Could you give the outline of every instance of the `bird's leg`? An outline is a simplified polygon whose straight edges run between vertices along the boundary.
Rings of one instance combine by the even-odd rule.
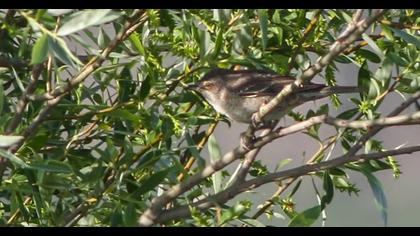
[[[251,117],[251,124],[254,128],[256,130],[269,129],[273,129],[276,125],[278,121],[276,120],[268,120],[270,121],[263,120],[261,124],[257,125],[256,118],[256,113],[254,113]]]
[[[245,150],[249,151],[253,149],[253,145],[254,141],[256,138],[254,135],[250,136],[246,133],[248,132],[242,132],[240,136],[240,144]]]

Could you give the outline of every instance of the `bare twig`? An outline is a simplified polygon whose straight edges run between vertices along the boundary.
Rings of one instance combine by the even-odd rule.
[[[233,183],[233,185],[239,184],[240,183],[244,181],[248,173],[248,172],[256,158],[258,154],[262,147],[260,147],[252,150],[246,154],[244,160],[243,160],[239,169],[237,173],[236,178]],[[260,136],[264,136],[270,133],[273,129],[272,127],[271,129],[267,129],[262,132]]]

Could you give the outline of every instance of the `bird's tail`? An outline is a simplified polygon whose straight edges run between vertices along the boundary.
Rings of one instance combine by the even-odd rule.
[[[351,86],[333,86],[329,87],[327,86],[324,86],[309,90],[299,93],[300,97],[302,98],[301,102],[307,101],[320,99],[329,96],[333,94],[352,93],[357,93],[361,90],[357,87]]]
[[[325,95],[326,96],[332,95],[333,94],[350,93],[356,93],[360,92],[360,89],[358,87],[350,86],[333,86],[329,87],[325,87],[319,90],[320,93]]]

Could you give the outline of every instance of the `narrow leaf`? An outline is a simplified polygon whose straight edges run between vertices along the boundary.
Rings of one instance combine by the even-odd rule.
[[[140,196],[148,192],[153,189],[160,184],[162,184],[163,181],[171,170],[172,170],[172,168],[168,168],[168,169],[154,173],[150,178],[146,180],[141,184],[140,188],[136,190],[135,194],[137,195],[135,196]]]
[[[369,172],[365,171],[361,171],[367,178],[369,184],[372,190],[374,196],[375,202],[381,213],[382,218],[385,226],[387,226],[388,212],[388,208],[385,194],[383,190],[383,187],[381,183],[374,175]]]
[[[362,33],[362,37],[368,44],[376,53],[382,60],[384,57],[384,55],[382,51],[377,45],[368,35],[364,33],[363,35]]]
[[[8,151],[4,150],[5,149],[0,149],[0,156],[3,157],[7,159],[18,166],[22,168],[29,168],[30,166],[23,161],[18,157]]]
[[[310,226],[317,220],[320,215],[321,211],[321,206],[316,206],[306,210],[299,214],[294,217],[293,218],[290,222],[288,226],[291,227],[302,227],[302,226],[306,227]]]
[[[330,203],[332,201],[334,194],[334,187],[332,179],[328,171],[325,171],[323,175],[323,186],[325,193],[324,197],[323,195],[321,201],[322,209],[324,209],[326,205]]]
[[[259,9],[258,12],[259,17],[259,21],[262,37],[262,44],[264,51],[267,46],[268,36],[268,18],[266,10],[262,9]]]
[[[82,64],[78,58],[76,58],[68,48],[66,43],[65,43],[63,39],[57,37],[57,38],[48,37],[48,42],[50,49],[53,53],[55,57],[56,57],[65,64],[70,66],[74,68],[77,67],[76,63],[78,64]]]
[[[406,32],[405,31],[393,28],[391,28],[392,32],[393,30],[395,34],[400,37],[405,41],[414,45],[418,48],[416,49],[420,49],[420,42],[419,37],[417,37]]]
[[[46,163],[36,163],[32,164],[30,168],[32,169],[44,171],[48,172],[63,173],[71,173],[72,171],[71,167],[68,164],[60,162],[60,161],[51,160]]]
[[[366,64],[366,60],[362,65],[359,70],[358,77],[358,87],[361,88],[360,96],[364,98],[368,95],[370,86],[370,75],[367,63]]]
[[[45,61],[48,55],[48,36],[47,34],[43,34],[35,43],[32,50],[31,63],[32,64],[39,64]]]
[[[208,145],[210,157],[211,162],[213,163],[221,159],[221,151],[217,141],[214,135],[210,135],[209,139],[208,140]],[[221,190],[222,186],[222,176],[221,171],[218,171],[212,175],[213,185],[213,186],[215,193],[217,193]]]
[[[59,29],[57,33],[60,36],[64,36],[86,28],[91,26],[98,25],[112,21],[120,17],[122,14],[118,12],[113,11],[109,9],[99,9],[95,10],[85,10],[77,12],[69,16],[67,20]]]

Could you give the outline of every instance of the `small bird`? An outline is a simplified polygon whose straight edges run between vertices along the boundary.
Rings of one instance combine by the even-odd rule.
[[[254,123],[253,114],[259,110],[260,106],[267,103],[282,90],[285,86],[294,82],[296,78],[289,76],[283,76],[271,71],[261,70],[233,70],[216,68],[210,71],[198,82],[187,87],[202,94],[205,99],[210,103],[217,112],[225,115],[233,121],[244,123]],[[275,110],[264,117],[264,122],[278,120],[284,116],[294,108],[306,102],[323,98],[333,94],[342,93],[354,93],[359,91],[358,87],[344,86],[333,86],[329,87],[325,85],[305,82],[302,87],[298,88],[296,92],[287,97],[284,103]]]

